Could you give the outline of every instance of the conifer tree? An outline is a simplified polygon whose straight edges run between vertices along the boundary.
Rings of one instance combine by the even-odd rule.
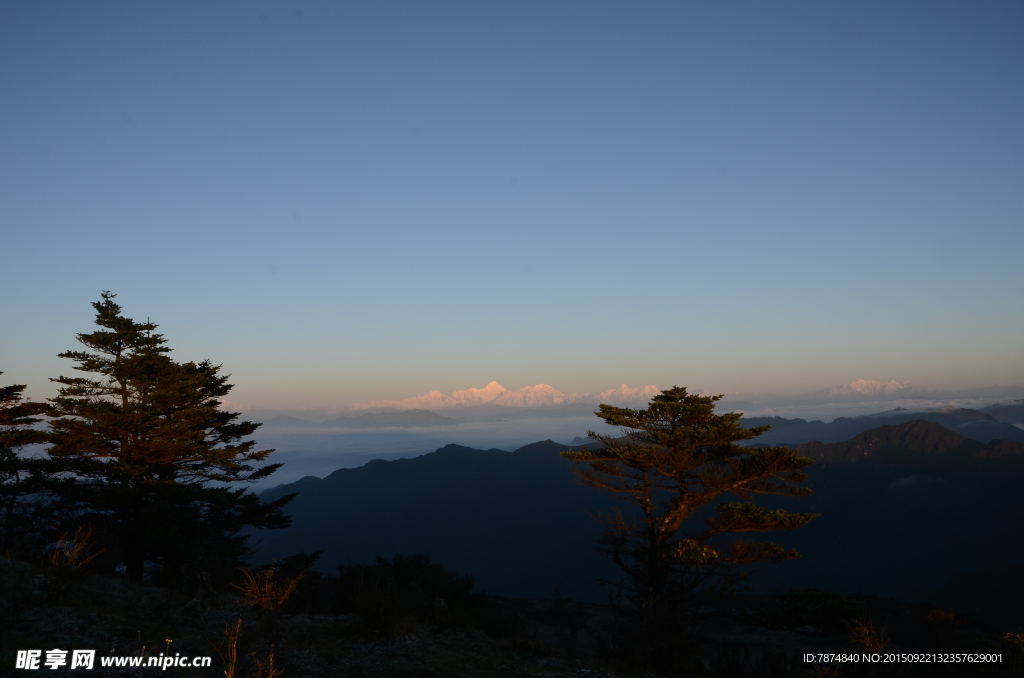
[[[562,454],[578,464],[573,470],[583,484],[603,490],[633,505],[629,514],[618,507],[606,521],[607,530],[602,540],[603,550],[627,576],[622,585],[642,620],[644,638],[663,650],[686,613],[688,598],[697,591],[727,587],[744,577],[745,566],[800,557],[794,550],[787,550],[777,544],[729,537],[740,532],[791,531],[809,523],[817,515],[762,508],[751,501],[759,494],[798,497],[810,494],[811,489],[798,485],[808,477],[801,470],[813,462],[784,447],[751,448],[738,445],[769,430],[767,426],[747,430],[739,425],[740,413],[714,414],[715,403],[723,397],[690,395],[685,388],[673,387],[652,398],[646,410],[635,410],[602,404],[597,415],[609,424],[623,427],[623,437],[587,433],[602,446]]]
[[[211,361],[178,363],[169,357],[167,343],[153,322],[137,322],[124,316],[112,293],[105,291],[95,304],[97,331],[76,335],[85,350],[68,351],[58,356],[75,361],[75,369],[90,376],[50,379],[61,386],[49,405],[50,458],[75,482],[59,490],[61,498],[76,508],[80,521],[89,518],[131,578],[141,580],[146,560],[172,571],[184,569],[228,572],[245,552],[244,539],[236,535],[245,526],[269,528],[286,527],[291,520],[281,510],[294,494],[266,504],[244,487],[232,488],[232,484],[265,478],[281,465],[253,466],[264,461],[273,450],[257,450],[255,440],[246,440],[261,424],[237,420],[240,414],[222,410],[220,401],[233,387]]]
[[[33,444],[45,442],[45,433],[32,427],[41,421],[33,416],[46,409],[43,403],[23,402],[24,383],[0,387],[0,520],[3,526],[0,536],[0,553],[9,555],[15,546],[15,533],[19,516],[17,508],[19,499],[41,492],[45,489],[48,478],[45,460],[21,455],[21,448]]]

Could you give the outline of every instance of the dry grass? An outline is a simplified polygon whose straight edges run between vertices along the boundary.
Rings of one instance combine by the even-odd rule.
[[[880,654],[890,645],[886,634],[888,627],[887,623],[877,627],[874,621],[869,615],[851,620],[849,625],[851,632],[851,643],[860,644],[871,654]]]
[[[45,562],[53,568],[65,568],[73,572],[81,571],[88,564],[102,553],[105,549],[93,551],[92,544],[93,528],[87,524],[78,527],[73,536],[69,539],[67,533],[62,533],[45,558]]]
[[[244,580],[241,585],[231,584],[244,594],[246,603],[270,613],[277,611],[295,592],[299,582],[306,576],[305,572],[279,583],[275,578],[275,570],[271,567],[255,574],[244,568],[239,568],[243,574]]]
[[[276,570],[273,566],[256,573],[240,567],[244,579],[241,585],[231,584],[244,594],[244,603],[258,609],[259,629],[262,638],[272,643],[277,640],[277,621],[281,606],[296,592],[299,582],[305,577],[306,571],[280,582],[275,578]]]
[[[241,632],[243,621],[239,616],[236,621],[226,623],[223,634],[224,640],[221,646],[215,648],[225,667],[223,674],[227,678],[236,678],[237,665],[238,661],[238,642]]]
[[[284,672],[275,663],[275,650],[272,644],[270,648],[262,657],[255,652],[249,653],[254,666],[247,675],[247,678],[277,678]]]

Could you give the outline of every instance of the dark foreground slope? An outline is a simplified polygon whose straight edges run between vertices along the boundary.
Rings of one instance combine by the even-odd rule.
[[[476,612],[470,619],[454,617],[447,611],[396,616],[392,633],[382,634],[369,624],[380,598],[360,602],[359,609],[310,612],[297,605],[312,577],[307,577],[274,623],[273,639],[261,634],[261,615],[235,588],[205,597],[205,604],[195,608],[193,593],[137,584],[118,575],[69,574],[25,562],[3,561],[0,572],[0,678],[32,675],[67,676],[201,678],[228,675],[262,678],[276,676],[311,678],[598,678],[743,678],[806,678],[810,676],[920,678],[1020,676],[1024,658],[1019,638],[935,615],[930,608],[864,599],[847,599],[815,591],[772,597],[734,599],[692,627],[691,660],[667,675],[652,672],[607,651],[617,637],[616,615],[609,607],[558,601],[517,601],[476,596]],[[886,665],[844,664],[808,665],[804,654],[860,653],[843,621],[847,614],[866,612],[888,624],[889,652],[1003,653],[1000,664],[916,664]],[[17,653],[29,648],[49,650],[95,649],[94,668],[15,669]],[[209,667],[104,668],[112,656],[146,663],[165,654],[183,658],[210,657]],[[242,620],[236,646],[237,667],[229,671],[230,645],[224,631]],[[267,654],[273,651],[274,671],[268,671]]]
[[[601,527],[587,514],[616,505],[607,495],[575,484],[567,462],[557,454],[566,447],[547,441],[510,452],[477,450],[451,445],[415,459],[372,462],[361,468],[338,471],[323,479],[310,478],[263,493],[266,500],[292,491],[300,493],[291,506],[294,528],[262,533],[261,561],[324,548],[321,568],[328,570],[338,563],[370,561],[376,556],[424,552],[447,567],[473,574],[481,586],[496,594],[518,597],[548,597],[557,586],[565,596],[600,601],[606,593],[593,582],[616,573],[595,551]],[[979,598],[968,590],[976,571],[989,569],[1003,577],[1024,562],[1024,508],[1019,498],[1024,484],[1024,445],[1013,441],[977,442],[926,420],[868,430],[845,443],[808,443],[798,449],[818,462],[808,470],[814,496],[775,502],[793,510],[818,512],[822,516],[797,532],[772,536],[804,554],[802,559],[760,569],[749,581],[756,590],[817,587],[836,591],[921,600],[944,590],[945,602],[966,594],[969,603]],[[984,615],[1013,615],[1010,594],[983,603]]]

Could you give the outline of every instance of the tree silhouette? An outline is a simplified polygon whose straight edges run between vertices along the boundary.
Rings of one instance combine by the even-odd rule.
[[[280,510],[294,495],[265,504],[244,487],[233,489],[230,484],[264,478],[281,465],[252,466],[265,460],[272,450],[256,450],[255,440],[244,440],[261,424],[236,420],[240,415],[220,409],[222,397],[233,388],[210,361],[179,363],[171,360],[164,336],[154,332],[158,325],[124,317],[111,292],[103,292],[101,301],[95,303],[97,331],[76,335],[85,349],[59,354],[76,362],[76,369],[91,376],[50,379],[61,385],[58,395],[50,400],[49,414],[50,458],[75,481],[56,490],[62,499],[96,524],[129,577],[140,580],[147,560],[171,570],[186,568],[229,572],[245,552],[245,539],[236,535],[243,526],[274,528],[287,526],[290,519]]]
[[[628,502],[634,509],[630,516],[618,507],[605,521],[608,528],[602,540],[603,550],[627,575],[622,585],[635,611],[641,614],[644,637],[659,648],[672,641],[664,635],[677,632],[691,596],[699,591],[730,586],[745,576],[745,567],[756,563],[789,560],[800,555],[774,543],[727,537],[736,533],[792,530],[805,525],[817,515],[765,509],[752,503],[755,495],[806,496],[812,490],[797,485],[807,479],[802,469],[814,462],[785,447],[750,448],[737,445],[769,430],[768,426],[746,430],[739,425],[740,413],[714,414],[715,403],[723,397],[690,395],[685,388],[673,387],[652,398],[646,410],[634,410],[602,404],[597,415],[609,424],[624,428],[622,438],[587,432],[600,446],[562,453],[577,464],[573,470],[583,484],[603,490]]]
[[[18,384],[0,387],[0,519],[3,523],[3,528],[0,532],[0,553],[10,553],[15,546],[15,534],[18,521],[26,522],[23,516],[19,516],[17,506],[19,499],[45,490],[47,478],[47,465],[43,459],[22,456],[21,450],[24,446],[45,442],[46,436],[44,432],[34,429],[33,425],[42,421],[32,416],[44,410],[45,406],[41,403],[23,402],[23,395],[26,385]]]

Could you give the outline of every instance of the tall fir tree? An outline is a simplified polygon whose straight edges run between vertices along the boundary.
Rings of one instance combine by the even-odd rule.
[[[747,565],[799,558],[799,554],[773,543],[730,537],[738,533],[795,530],[816,518],[816,514],[770,510],[752,503],[757,495],[800,497],[812,492],[799,484],[808,478],[802,470],[813,462],[787,447],[752,448],[737,444],[767,432],[768,426],[748,430],[739,425],[740,413],[715,414],[715,403],[723,397],[690,395],[685,387],[672,387],[655,396],[642,411],[602,404],[597,415],[610,425],[622,427],[622,437],[588,433],[600,445],[562,454],[578,464],[572,469],[583,484],[603,490],[631,504],[627,513],[620,506],[605,520],[607,529],[602,541],[603,552],[627,575],[621,583],[632,610],[636,645],[646,648],[639,659],[650,660],[653,667],[663,668],[679,660],[673,648],[682,648],[680,631],[684,627],[694,593],[728,587],[745,577]]]
[[[47,434],[33,427],[41,421],[34,416],[45,410],[45,405],[41,403],[25,402],[23,396],[26,385],[16,384],[0,387],[0,523],[0,553],[25,555],[19,547],[24,545],[16,538],[31,530],[31,521],[19,509],[19,500],[45,491],[49,480],[47,460],[26,456],[21,452],[24,447],[45,442]]]
[[[232,484],[256,481],[274,472],[281,464],[253,465],[264,461],[273,450],[257,450],[255,440],[246,440],[261,424],[238,420],[239,414],[221,409],[221,400],[233,387],[211,361],[178,363],[170,358],[167,343],[153,322],[138,322],[126,317],[110,292],[103,292],[101,300],[94,303],[96,331],[76,335],[85,350],[67,351],[59,356],[76,362],[76,369],[90,376],[50,379],[60,385],[58,395],[49,401],[50,457],[74,482],[58,489],[61,499],[75,508],[78,520],[92,522],[107,549],[134,579],[141,581],[146,561],[155,562],[172,580],[188,569],[226,575],[246,553],[245,538],[237,534],[243,527],[282,528],[291,522],[281,509],[294,494],[266,504],[245,487],[233,488]]]

